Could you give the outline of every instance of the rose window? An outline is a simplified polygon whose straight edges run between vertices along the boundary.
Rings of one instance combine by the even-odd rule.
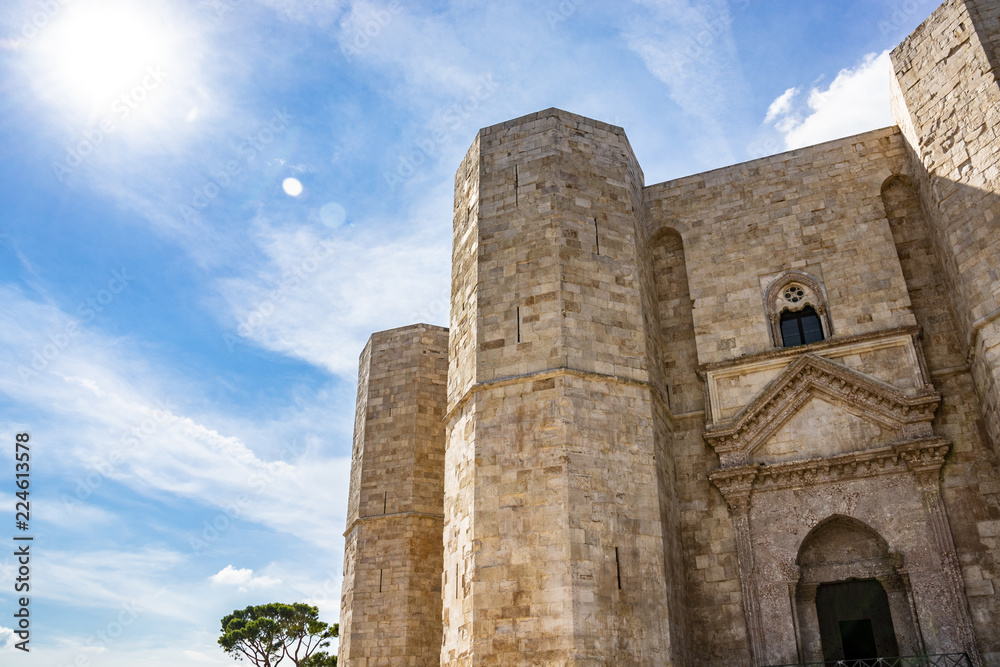
[[[791,285],[784,291],[784,299],[792,303],[796,303],[803,299],[804,295],[804,291],[802,287],[797,285]]]

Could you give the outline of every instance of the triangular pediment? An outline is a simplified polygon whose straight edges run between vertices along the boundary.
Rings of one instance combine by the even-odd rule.
[[[791,440],[795,434],[815,433],[818,441],[831,429],[846,429],[843,442],[831,448],[854,446],[858,443],[885,444],[887,436],[897,440],[904,433],[927,435],[941,396],[931,386],[913,393],[904,393],[888,384],[825,358],[805,353],[790,364],[766,386],[732,419],[706,427],[705,438],[713,446],[725,465],[743,464],[757,458],[759,449],[770,443],[774,445],[763,452],[763,456],[781,456],[780,444]],[[844,452],[816,451],[809,456],[826,456]],[[823,449],[823,444],[804,444],[807,449]]]
[[[898,439],[901,431],[882,422],[875,421],[863,413],[859,414],[836,400],[815,391],[806,402],[766,440],[750,453],[750,457],[753,462],[768,464],[812,458],[825,458],[859,450],[883,446]]]

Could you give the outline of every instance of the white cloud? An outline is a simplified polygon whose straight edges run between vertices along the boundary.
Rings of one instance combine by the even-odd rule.
[[[0,652],[13,651],[16,638],[12,629],[0,626]]]
[[[82,531],[91,530],[96,530],[102,527],[114,525],[120,518],[114,513],[96,506],[80,503],[70,509],[62,502],[53,496],[36,511],[38,520],[50,524],[62,530]],[[67,490],[72,493],[75,489]]]
[[[448,228],[440,224],[436,229],[409,228],[397,234],[369,233],[362,222],[361,230],[337,240],[324,239],[308,227],[286,230],[267,227],[258,238],[261,249],[269,261],[251,277],[221,282],[218,288],[233,319],[222,324],[232,329],[231,344],[253,344],[307,361],[351,381],[356,379],[358,356],[371,332],[418,322],[447,324],[449,300],[449,266],[451,241]]]
[[[164,585],[173,571],[185,562],[186,556],[175,551],[156,548],[148,548],[130,552],[116,551],[73,552],[57,551],[42,552],[38,557],[42,575],[32,587],[38,597],[74,606],[105,611],[110,621],[120,607],[127,606],[137,614],[151,614],[183,621],[191,618],[191,605],[197,596],[196,592],[186,592],[180,589],[168,589]]]
[[[797,89],[792,87],[772,102],[765,118],[765,123],[772,123],[782,136],[788,150],[856,134],[894,124],[890,114],[889,91],[889,79],[891,72],[890,54],[886,51],[880,54],[869,54],[856,67],[842,70],[826,89],[814,87],[810,90],[805,108],[794,104]]]
[[[322,26],[329,24],[341,13],[345,4],[342,0],[257,0],[260,4],[274,10],[287,20]]]
[[[452,14],[428,11],[416,3],[376,3],[360,0],[353,2],[340,21],[341,30],[338,36],[342,52],[347,58],[383,69],[394,77],[402,75],[409,86],[406,90],[398,90],[410,101],[423,98],[432,104],[449,97],[468,93],[476,88],[480,77],[488,72],[489,53],[473,40],[468,44],[463,41],[468,38],[455,28]]]
[[[86,510],[85,500],[109,478],[145,495],[172,494],[222,509],[228,525],[237,519],[253,521],[299,537],[330,550],[338,550],[343,542],[330,525],[344,525],[350,458],[332,457],[313,440],[313,434],[329,432],[332,415],[326,408],[304,400],[282,420],[256,422],[210,414],[188,414],[160,397],[197,396],[200,388],[140,354],[131,340],[107,338],[55,307],[28,299],[19,291],[0,287],[4,308],[0,313],[0,344],[8,353],[0,364],[0,393],[18,397],[21,403],[46,412],[48,428],[37,436],[65,444],[57,463],[67,477],[68,501],[58,504],[68,515],[83,507],[79,521],[101,521],[103,513]],[[282,451],[275,451],[275,442],[298,443]],[[199,536],[201,525],[191,525],[191,539]],[[266,458],[254,449],[272,452]]]
[[[182,637],[174,637],[173,643],[180,646],[154,646],[140,640],[127,637],[115,643],[111,650],[93,646],[84,641],[62,640],[59,647],[40,646],[31,648],[37,664],[54,665],[99,664],[103,667],[170,667],[193,664],[220,667],[233,667],[234,661],[217,646],[216,636],[203,637],[186,635]],[[197,641],[197,651],[189,642]]]
[[[640,0],[641,9],[635,12],[623,33],[629,48],[640,57],[650,72],[667,86],[671,99],[690,117],[699,119],[703,128],[705,157],[714,161],[733,162],[734,158],[725,136],[725,125],[732,116],[732,108],[742,98],[741,91],[746,87],[731,27],[735,17],[725,2],[714,0]]]
[[[253,573],[253,569],[236,569],[231,565],[227,565],[224,569],[211,577],[212,583],[227,585],[243,585],[249,581],[252,577]]]
[[[279,579],[267,576],[254,576],[254,571],[248,568],[242,569],[236,569],[232,565],[228,565],[216,574],[209,577],[213,584],[225,586],[235,586],[241,591],[245,592],[252,587],[268,587],[277,585],[283,582]]]
[[[775,99],[769,107],[764,122],[769,123],[779,116],[787,114],[791,109],[792,101],[799,92],[799,88],[795,87],[786,90],[782,95]]]
[[[58,638],[54,646],[39,646],[40,659],[46,664],[75,664],[75,656],[101,654],[101,663],[114,666],[187,664],[194,660],[222,665],[227,663],[215,643],[218,621],[222,616],[249,603],[259,603],[261,591],[273,600],[302,601],[320,605],[321,619],[336,623],[339,609],[340,575],[338,567],[311,577],[295,564],[282,570],[280,564],[270,564],[261,572],[229,565],[208,578],[214,590],[206,596],[205,579],[188,575],[191,566],[198,567],[198,560],[189,554],[155,548],[130,551],[40,551],[35,596],[55,602],[63,609],[81,609],[82,628]],[[142,628],[154,620],[164,632],[180,639],[171,647],[161,649],[148,644]],[[0,562],[0,577],[9,580],[11,563]],[[0,626],[0,654],[7,635]],[[149,658],[128,662],[124,656],[147,658],[146,652]],[[111,644],[106,636],[116,633]]]

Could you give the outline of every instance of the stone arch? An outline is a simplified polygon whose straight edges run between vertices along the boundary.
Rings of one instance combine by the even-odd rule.
[[[697,375],[698,362],[693,319],[693,305],[690,295],[683,239],[678,232],[670,228],[661,228],[649,242],[655,278],[657,304],[660,324],[662,359],[670,409],[673,414],[681,414],[703,409],[703,391]]]
[[[948,368],[963,365],[965,357],[949,298],[953,292],[946,284],[938,250],[936,246],[915,185],[907,175],[897,174],[886,179],[881,186],[880,195],[910,299],[912,312],[923,333],[925,357],[930,368]]]
[[[892,561],[888,544],[879,533],[860,520],[841,514],[833,514],[817,524],[806,536],[801,543],[796,560],[804,578],[824,580],[843,580],[888,573]],[[813,570],[818,571],[810,577],[806,574]]]
[[[795,312],[803,310],[808,306],[814,309],[821,322],[824,341],[834,335],[828,309],[825,290],[821,282],[815,277],[803,271],[790,270],[782,273],[769,284],[765,292],[765,305],[770,327],[772,346],[784,347],[780,323],[782,314],[787,311]],[[785,298],[786,290],[791,287],[799,287],[801,294],[790,299]]]
[[[820,586],[856,582],[877,582],[887,599],[895,643],[900,655],[916,655],[923,652],[923,644],[917,623],[913,597],[901,554],[892,551],[887,541],[874,529],[863,521],[841,514],[834,514],[820,522],[802,539],[796,559],[799,570],[799,578],[795,592],[795,602],[800,653],[808,661],[824,661],[817,596]]]
[[[888,188],[896,186],[906,187],[915,190],[917,189],[911,178],[905,174],[893,174],[884,180],[879,191],[884,194]]]
[[[649,227],[650,231],[647,242],[650,247],[654,246],[659,243],[662,236],[667,235],[676,234],[684,238],[690,234],[689,224],[685,221],[668,215],[662,215]]]

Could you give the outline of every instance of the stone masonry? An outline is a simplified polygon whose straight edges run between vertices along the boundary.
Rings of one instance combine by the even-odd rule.
[[[481,130],[456,173],[450,329],[420,324],[373,335],[361,358],[341,610],[340,664],[352,667],[395,665],[787,665],[851,657],[854,623],[867,623],[880,655],[965,654],[973,666],[1000,665],[1000,1],[948,0],[892,53],[895,126],[647,187],[623,129],[553,108]],[[785,327],[799,320],[816,324],[813,343],[790,345]],[[846,591],[868,590],[865,604],[844,607]]]
[[[444,410],[447,367],[448,330],[424,324],[374,334],[362,354],[346,539],[343,596],[344,609],[340,621],[340,660],[345,664],[427,665],[437,663],[441,631],[441,536],[443,528],[441,506],[444,465]]]

